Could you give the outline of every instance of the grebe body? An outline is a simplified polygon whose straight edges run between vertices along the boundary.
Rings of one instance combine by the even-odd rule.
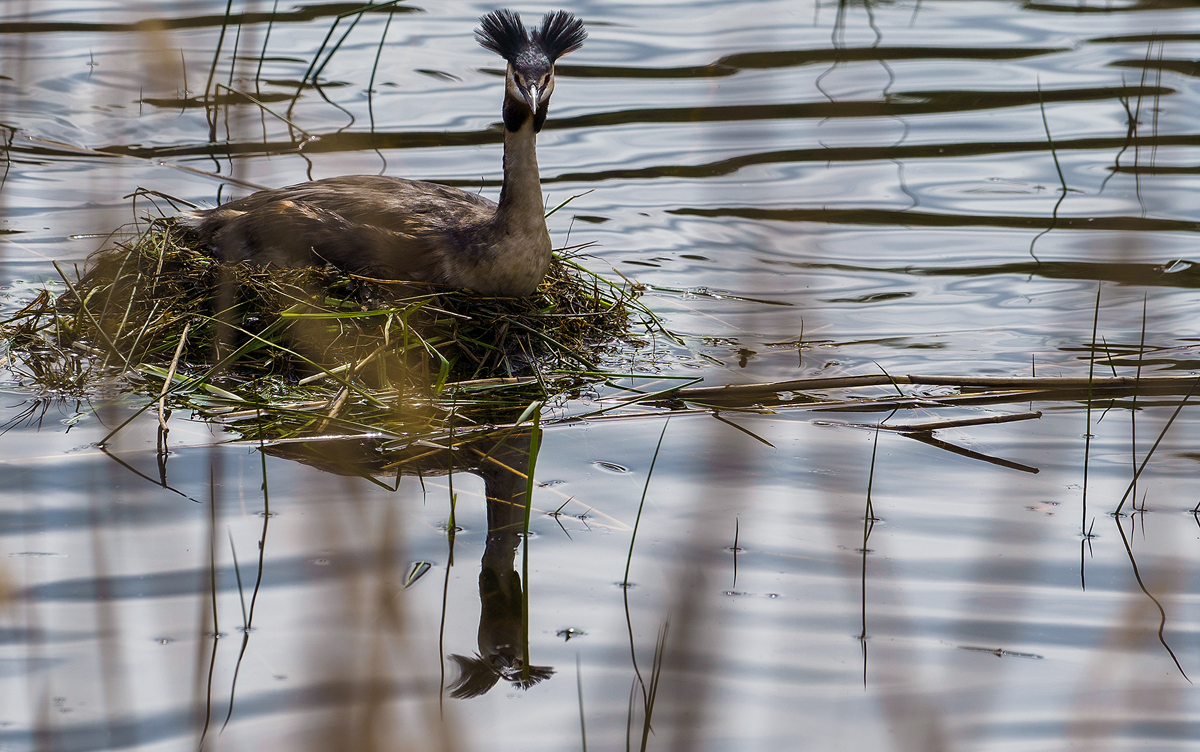
[[[545,120],[554,83],[554,61],[581,46],[586,36],[582,23],[566,11],[546,14],[540,27],[528,33],[517,15],[504,9],[484,16],[476,33],[479,43],[508,60],[504,104],[504,176],[499,202],[448,186],[393,177],[360,175],[329,178],[256,193],[212,209],[192,212],[180,217],[218,257],[287,267],[329,263],[368,276],[443,284],[495,296],[525,296],[535,291],[551,262],[551,243],[545,220],[536,151],[536,136]]]

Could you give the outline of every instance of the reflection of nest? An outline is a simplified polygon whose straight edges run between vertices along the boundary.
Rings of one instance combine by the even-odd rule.
[[[514,657],[498,655],[491,659],[486,659],[478,655],[471,657],[453,654],[449,657],[459,666],[460,675],[451,686],[451,696],[460,699],[467,699],[481,696],[491,690],[501,678],[520,689],[528,689],[553,675],[556,671],[550,666],[530,666],[528,679],[523,678],[521,661]]]

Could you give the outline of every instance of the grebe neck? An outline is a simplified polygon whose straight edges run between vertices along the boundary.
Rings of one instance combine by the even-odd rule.
[[[526,117],[517,130],[505,129],[503,165],[503,181],[497,214],[500,224],[516,234],[546,234],[544,210],[536,152],[536,137],[533,117]]]

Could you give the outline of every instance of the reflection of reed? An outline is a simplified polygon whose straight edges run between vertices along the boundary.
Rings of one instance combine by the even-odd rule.
[[[329,478],[332,494],[310,514],[318,515],[310,530],[313,549],[330,552],[317,568],[328,569],[337,587],[327,590],[316,617],[331,624],[317,641],[305,641],[302,651],[308,687],[321,694],[320,713],[307,728],[305,748],[314,750],[457,749],[447,715],[437,707],[437,686],[428,675],[429,660],[423,660],[403,595],[409,568],[404,553],[404,515],[391,498],[383,505],[371,504],[361,484],[351,478],[372,472],[370,463],[361,459],[374,453],[359,445],[338,446],[326,443],[317,451],[302,443],[264,451],[348,476]],[[235,719],[257,698],[250,697],[230,705]],[[337,553],[346,551],[362,552],[348,558]]]

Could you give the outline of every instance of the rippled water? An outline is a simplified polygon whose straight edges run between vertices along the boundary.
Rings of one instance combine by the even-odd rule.
[[[1083,398],[888,412],[817,413],[783,401],[775,409],[600,420],[548,429],[536,458],[533,532],[524,549],[510,526],[518,477],[469,449],[451,477],[435,462],[401,478],[357,445],[334,457],[227,443],[222,427],[175,417],[170,458],[159,462],[153,418],[135,421],[106,452],[94,446],[138,401],[101,393],[89,401],[52,400],[8,370],[0,373],[0,468],[0,750],[198,749],[574,749],[716,749],[1187,749],[1200,734],[1200,603],[1196,412],[1176,395],[1086,402]],[[696,375],[713,385],[851,373],[1087,376],[1098,287],[1097,334],[1098,374],[1191,373],[1197,366],[1196,188],[1200,12],[1184,2],[858,2],[576,2],[565,6],[588,21],[589,42],[563,62],[539,153],[548,204],[584,193],[549,221],[556,243],[593,242],[591,268],[649,285],[644,299],[685,342],[631,355],[630,367]],[[246,192],[245,182],[273,186],[339,174],[385,172],[499,193],[501,65],[470,34],[487,4],[410,4],[364,14],[310,87],[299,85],[338,16],[359,6],[235,1],[189,0],[166,4],[9,0],[0,19],[0,129],[8,145],[0,195],[0,312],[8,313],[86,256],[135,215],[129,196],[140,188],[206,206]],[[1040,420],[941,429],[936,438],[967,452],[843,424],[953,419],[1040,409]],[[523,654],[543,680],[526,690],[478,657]],[[953,388],[898,386],[855,391],[852,396],[951,395]],[[1153,446],[1133,499],[1145,511],[1110,515]],[[530,459],[518,447],[491,457],[521,471]],[[448,536],[451,494],[457,494],[456,535]]]

